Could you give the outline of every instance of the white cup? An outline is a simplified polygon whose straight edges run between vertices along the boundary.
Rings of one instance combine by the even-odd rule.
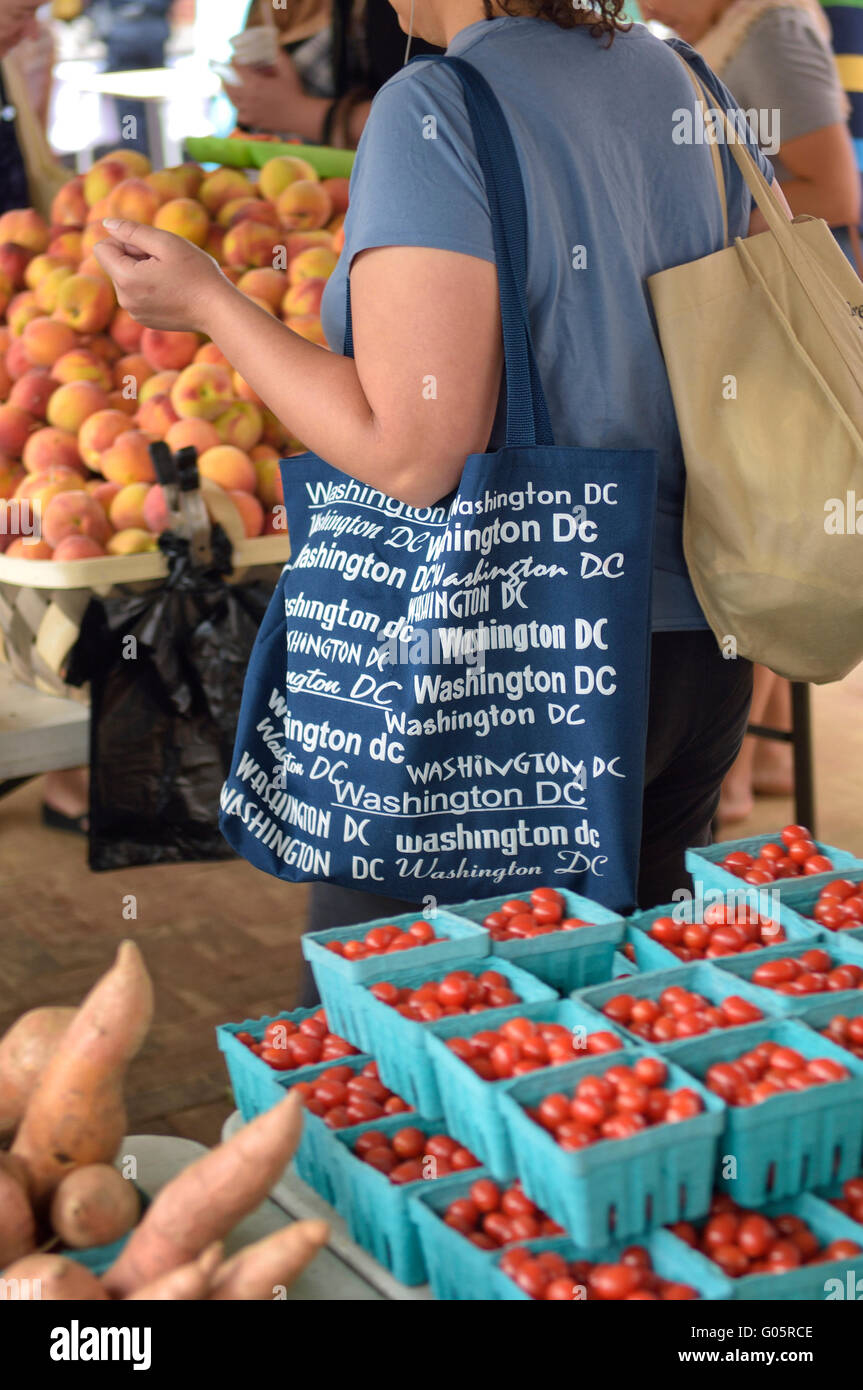
[[[276,65],[279,54],[279,47],[277,31],[271,27],[257,26],[233,36],[230,41],[234,59],[238,64],[259,67],[272,67]]]

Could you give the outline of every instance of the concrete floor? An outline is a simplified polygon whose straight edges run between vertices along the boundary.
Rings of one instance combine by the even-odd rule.
[[[151,867],[98,875],[87,870],[83,840],[43,829],[39,820],[40,786],[32,782],[0,803],[0,1033],[21,1011],[41,1003],[77,1003],[98,974],[110,963],[117,941],[130,934],[139,942],[156,983],[157,1015],[146,1046],[131,1068],[127,1086],[130,1131],[175,1134],[213,1144],[232,1105],[225,1069],[213,1035],[216,1024],[278,1012],[293,1005],[300,960],[298,941],[303,919],[306,889],[281,883],[237,861],[206,865]],[[863,855],[863,666],[843,683],[813,691],[816,760],[817,830],[820,839]],[[793,808],[787,799],[759,800],[754,815],[733,832],[739,835],[776,829],[792,818]],[[137,896],[137,921],[123,920],[123,899],[128,893]]]

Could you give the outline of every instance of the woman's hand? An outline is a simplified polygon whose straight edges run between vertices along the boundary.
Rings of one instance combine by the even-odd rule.
[[[166,330],[206,332],[205,323],[214,297],[230,284],[210,256],[178,235],[126,220],[105,219],[104,225],[112,235],[95,246],[94,255],[114,283],[119,304],[137,321],[147,327]]]
[[[282,134],[298,134],[307,139],[318,137],[323,112],[328,104],[325,100],[307,95],[293,62],[287,53],[281,52],[272,73],[252,66],[231,64],[243,80],[239,85],[225,84],[226,93],[237,110],[239,122],[244,126],[269,133]]]

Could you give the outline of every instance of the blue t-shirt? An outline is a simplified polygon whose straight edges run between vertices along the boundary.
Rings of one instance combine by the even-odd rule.
[[[681,541],[684,468],[674,409],[645,280],[656,271],[708,255],[722,247],[722,213],[708,144],[674,142],[681,109],[694,110],[694,89],[673,50],[640,25],[617,35],[608,49],[582,26],[567,30],[533,17],[475,21],[457,34],[446,51],[474,63],[493,87],[510,125],[525,186],[528,215],[528,301],[533,335],[556,444],[601,448],[656,448],[660,461],[652,624],[657,631],[707,626],[687,575]],[[444,67],[429,60],[400,70],[377,93],[356,155],[345,227],[345,247],[323,297],[322,320],[329,345],[343,351],[346,277],[352,258],[363,249],[388,245],[427,246],[495,260],[484,184],[458,78]],[[730,236],[746,236],[752,201],[736,165],[723,144]],[[680,44],[715,99],[726,108],[735,104],[728,90],[691,50]],[[500,410],[490,448],[503,444]],[[769,179],[771,165],[751,146]]]

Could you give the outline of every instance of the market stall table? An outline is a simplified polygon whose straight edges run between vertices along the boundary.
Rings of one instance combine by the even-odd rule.
[[[89,708],[83,703],[46,694],[15,679],[7,666],[0,665],[0,795],[27,779],[48,772],[84,766],[89,760]]]

